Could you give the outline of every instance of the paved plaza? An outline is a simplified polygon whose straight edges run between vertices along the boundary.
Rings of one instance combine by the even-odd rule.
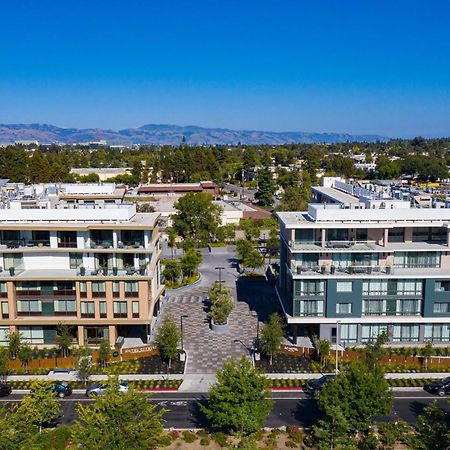
[[[239,358],[243,355],[249,356],[250,350],[253,346],[257,336],[258,320],[260,327],[271,313],[278,310],[278,303],[273,289],[264,280],[254,281],[241,279],[232,265],[233,251],[220,249],[224,251],[214,254],[204,254],[204,262],[200,268],[202,275],[202,281],[198,284],[189,288],[168,292],[162,303],[162,311],[158,321],[159,325],[163,316],[169,313],[179,324],[181,314],[190,316],[183,319],[183,325],[184,347],[188,355],[186,374],[203,374],[214,373],[232,356]],[[232,294],[236,302],[235,308],[229,318],[229,331],[223,334],[214,332],[210,329],[207,314],[207,306],[206,299],[208,290],[218,275],[213,269],[218,266],[223,267],[222,276],[227,286],[231,288]]]

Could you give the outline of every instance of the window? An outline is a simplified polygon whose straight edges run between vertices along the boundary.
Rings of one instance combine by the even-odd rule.
[[[0,328],[0,346],[4,346],[7,345],[8,341],[9,331],[9,327],[7,326],[3,326],[1,327]]]
[[[125,301],[114,301],[113,304],[113,308],[114,318],[126,318],[127,316],[127,302]]]
[[[419,340],[419,325],[403,324],[398,325],[393,325],[393,342],[411,342]]]
[[[138,292],[139,286],[137,281],[126,281],[125,284],[125,296],[128,297],[136,297],[138,296]]]
[[[398,267],[409,268],[423,267],[428,268],[440,268],[440,252],[394,252],[394,266]]]
[[[404,242],[404,228],[396,227],[393,228],[388,230],[388,242],[394,242],[392,243],[399,242]]]
[[[418,228],[413,228],[412,237],[413,242],[447,242],[447,229],[443,227],[416,227]]]
[[[374,253],[334,253],[332,256],[332,264],[337,267],[346,268],[352,266],[373,267],[378,265],[378,254]]]
[[[100,317],[102,318],[106,318],[107,316],[107,303],[105,301],[101,301],[100,303],[99,301],[99,305]]]
[[[424,332],[424,340],[428,341],[437,342],[448,342],[450,339],[450,324],[426,324]]]
[[[361,334],[361,338],[362,342],[371,342],[377,339],[377,337],[383,333],[387,333],[387,325],[383,324],[364,324],[362,325]]]
[[[363,283],[362,294],[368,296],[376,296],[387,295],[388,285],[388,281],[386,280],[364,280]]]
[[[102,297],[106,295],[106,283],[102,281],[99,282],[95,281],[93,282],[92,283],[92,296],[95,297]]]
[[[397,300],[397,305],[396,314],[399,315],[420,315],[421,311],[420,310],[421,306],[420,304],[420,300]]]
[[[339,314],[351,314],[352,310],[352,303],[337,303],[336,306],[336,313]]]
[[[336,291],[339,292],[352,292],[353,290],[353,283],[350,281],[338,281],[336,284]]]
[[[368,239],[368,230],[369,229],[365,228],[358,229],[360,228],[356,229],[356,241],[361,242],[366,242]]]
[[[386,313],[386,308],[385,301],[383,300],[363,300],[363,308],[362,315],[382,315]]]
[[[325,281],[313,281],[315,280],[301,281],[295,280],[295,296],[313,296],[324,295],[325,291]]]
[[[84,318],[93,318],[95,315],[95,311],[94,302],[92,302],[88,301],[88,302],[85,301],[80,303],[81,311],[81,317]]]
[[[83,257],[82,253],[70,253],[69,255],[70,265],[70,269],[77,269],[81,266],[83,265]]]
[[[91,344],[98,345],[101,341],[105,340],[109,340],[109,331],[108,327],[96,326],[84,326],[84,338],[85,344]]]
[[[435,302],[433,306],[433,313],[440,314],[448,314],[450,311],[450,303],[444,302]]]
[[[39,300],[17,300],[17,310],[18,314],[27,315],[40,315],[42,311],[42,302]]]
[[[137,301],[133,301],[132,304],[132,314],[133,318],[139,318],[139,302]]]
[[[323,300],[301,300],[294,302],[294,315],[301,316],[324,316],[324,304]]]
[[[401,280],[397,280],[397,295],[406,295],[404,296],[411,295],[421,295],[422,293],[422,281],[420,280],[415,279],[409,280],[403,280],[399,279]]]
[[[127,246],[131,246],[136,248],[143,247],[144,245],[144,231],[140,230],[122,230],[121,232],[121,236],[123,244]]]
[[[79,281],[79,285],[80,297],[84,298],[87,297],[87,283],[84,281],[80,282]]]
[[[314,234],[314,229],[296,229],[295,232],[295,241],[299,243],[311,243],[315,241]]]
[[[54,312],[58,314],[63,314],[72,315],[76,314],[76,301],[74,300],[67,300],[63,299],[61,300],[55,300],[54,305]]]
[[[58,247],[61,248],[77,248],[77,232],[75,231],[58,231],[57,234]]]
[[[7,297],[7,283],[5,282],[0,282],[0,297]]]
[[[113,267],[113,254],[111,253],[94,253],[95,269],[99,270],[106,269],[111,270]]]
[[[350,344],[357,343],[357,324],[341,324],[340,329],[340,338],[339,340],[341,344]]]
[[[347,241],[348,239],[348,229],[343,228],[339,228],[337,229],[330,229],[326,230],[326,235],[327,241]]]
[[[8,302],[1,302],[1,310],[2,318],[5,319],[9,318],[9,306]]]
[[[42,326],[21,326],[17,328],[19,332],[22,336],[25,342],[32,344],[44,344],[44,330]]]
[[[317,253],[313,254],[303,253],[297,253],[295,256],[297,267],[304,268],[314,268],[318,266],[319,264],[319,256]]]
[[[440,281],[436,281],[435,284],[435,289],[433,289],[437,292],[449,292],[450,290],[450,280],[442,280]]]
[[[113,284],[113,297],[119,297],[120,295],[120,282],[116,281],[114,281]]]

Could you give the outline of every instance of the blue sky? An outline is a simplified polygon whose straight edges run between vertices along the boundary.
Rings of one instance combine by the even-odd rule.
[[[272,0],[129,0],[125,1],[109,0],[28,0],[14,1],[0,0],[2,21],[0,43],[0,123],[49,123],[66,127],[97,127],[117,129],[152,123],[169,123],[247,129],[376,133],[388,136],[450,136],[450,2],[446,0]]]

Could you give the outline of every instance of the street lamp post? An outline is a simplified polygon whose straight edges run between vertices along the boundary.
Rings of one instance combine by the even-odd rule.
[[[225,267],[214,267],[216,268],[214,269],[219,271],[219,290],[221,290],[222,281],[221,274],[221,273],[223,269],[224,271]]]
[[[337,376],[339,370],[338,367],[338,349],[340,338],[340,327],[341,321],[339,320],[337,321],[336,334],[336,339],[335,362],[335,372]]]
[[[183,332],[183,318],[187,318],[190,316],[186,315],[181,315],[180,318],[180,324],[181,344],[181,348],[182,354],[184,351]]]

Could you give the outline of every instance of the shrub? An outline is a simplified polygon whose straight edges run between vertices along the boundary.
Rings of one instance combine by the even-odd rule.
[[[213,440],[217,442],[221,447],[227,447],[228,443],[228,441],[226,435],[222,432],[215,432],[212,436]]]
[[[160,447],[167,447],[172,444],[172,440],[171,436],[167,435],[163,435],[159,437],[159,442],[158,442]]]
[[[183,438],[186,443],[192,443],[197,440],[197,437],[192,431],[186,430],[182,432],[182,434]]]
[[[390,447],[394,446],[397,442],[401,442],[404,438],[408,431],[408,427],[406,423],[402,421],[382,423],[378,424],[378,431],[380,438],[381,443],[385,446]]]
[[[200,445],[203,446],[209,446],[210,442],[210,438],[207,436],[200,438]]]

